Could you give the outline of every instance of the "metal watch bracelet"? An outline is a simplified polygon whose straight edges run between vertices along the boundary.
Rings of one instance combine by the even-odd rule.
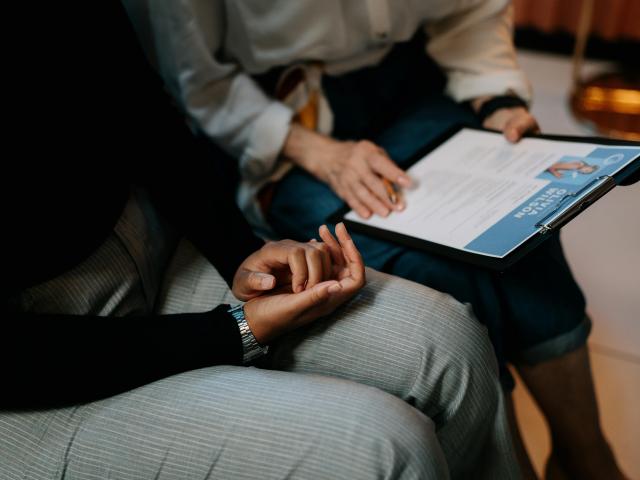
[[[244,312],[244,306],[241,304],[231,307],[228,311],[237,321],[241,337],[243,349],[243,364],[248,364],[252,362],[256,359],[264,355],[268,352],[268,346],[263,346],[258,343],[246,320]]]

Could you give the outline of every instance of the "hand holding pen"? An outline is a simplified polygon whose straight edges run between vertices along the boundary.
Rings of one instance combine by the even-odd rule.
[[[284,156],[325,183],[362,218],[368,218],[374,213],[385,218],[393,211],[400,211],[404,209],[403,201],[394,185],[404,188],[410,187],[412,182],[408,175],[400,168],[395,163],[381,147],[367,140],[355,141],[340,141],[310,130],[298,124],[292,124],[283,151]]]
[[[398,190],[396,185],[386,178],[383,178],[382,180],[386,190],[389,199],[393,205],[398,205],[399,199]]]

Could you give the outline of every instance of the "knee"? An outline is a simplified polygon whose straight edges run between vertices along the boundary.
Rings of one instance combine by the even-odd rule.
[[[488,408],[493,409],[498,396],[501,392],[499,380],[498,364],[494,350],[490,341],[487,328],[476,319],[470,304],[456,304],[454,311],[454,319],[448,327],[450,335],[454,336],[455,340],[453,342],[456,358],[451,367],[462,379],[467,380],[463,384],[468,392],[473,391],[476,398],[482,398],[484,403]]]
[[[485,326],[476,319],[470,305],[459,303],[451,298],[447,301],[450,321],[446,325],[442,325],[438,332],[442,339],[442,348],[448,349],[444,354],[442,384],[447,395],[445,403],[440,405],[441,421],[446,422],[452,417],[464,412],[470,431],[485,423],[487,419],[495,416],[501,402],[502,390],[499,378],[498,363]]]
[[[411,281],[380,273],[369,269],[367,273],[369,293],[380,305],[384,305],[385,313],[394,319],[388,323],[386,328],[394,330],[393,341],[402,342],[402,350],[409,354],[402,357],[412,358],[411,370],[420,369],[417,375],[430,379],[426,382],[430,384],[438,370],[443,374],[452,372],[461,374],[468,370],[485,373],[489,383],[497,378],[497,363],[486,327],[477,320],[470,305],[460,303],[451,296]],[[384,337],[385,332],[379,334]]]
[[[422,391],[432,389],[435,385],[442,394],[437,405],[430,413],[448,411],[463,405],[473,405],[473,409],[480,417],[484,411],[487,415],[495,409],[501,393],[497,361],[485,326],[477,320],[470,305],[458,302],[451,296],[425,288],[423,295],[428,296],[429,300],[421,312],[422,318],[421,326],[417,331],[414,340],[421,352],[422,360],[413,388],[412,396],[419,399]]]
[[[431,420],[412,406],[394,396],[372,389],[362,401],[358,416],[351,425],[357,425],[353,429],[346,427],[340,436],[343,440],[347,450],[342,453],[354,461],[348,467],[353,470],[354,476],[347,475],[348,478],[378,478],[401,479],[448,478],[448,469],[445,457],[435,431],[435,426]]]
[[[443,334],[452,339],[454,349],[458,354],[461,363],[492,374],[497,376],[497,363],[493,347],[490,341],[487,328],[476,318],[471,305],[467,303],[463,304],[450,297],[448,301],[451,320],[444,328]]]
[[[447,362],[449,369],[463,366],[489,372],[497,373],[497,364],[493,348],[490,341],[487,328],[476,317],[470,304],[459,302],[450,295],[430,289],[426,287],[419,286],[425,299],[423,308],[420,310],[422,317],[421,327],[418,331],[419,339],[423,349],[429,349],[433,344],[438,354]],[[425,351],[425,356],[431,353]]]

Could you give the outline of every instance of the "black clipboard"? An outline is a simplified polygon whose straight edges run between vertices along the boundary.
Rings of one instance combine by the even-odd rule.
[[[539,232],[520,245],[514,250],[502,258],[464,251],[451,247],[418,238],[344,219],[344,217],[351,209],[346,205],[330,216],[329,221],[333,223],[343,222],[350,230],[414,248],[493,270],[504,271],[518,262],[570,221],[616,186],[633,184],[640,181],[640,156],[612,176],[598,177],[572,194],[565,196],[553,210],[538,222]],[[584,137],[560,135],[538,134],[527,137],[579,143],[591,143],[607,146],[625,146],[640,147],[640,142],[594,137]],[[403,166],[406,170],[464,128],[483,131],[493,131],[460,124],[451,128],[416,152]]]

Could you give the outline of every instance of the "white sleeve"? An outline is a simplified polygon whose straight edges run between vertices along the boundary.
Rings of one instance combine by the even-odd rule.
[[[289,107],[266,96],[258,85],[235,64],[218,59],[224,31],[224,8],[219,0],[149,0],[150,22],[158,67],[170,91],[188,115],[205,134],[237,159],[243,176],[248,179],[257,180],[268,176],[274,168],[278,156],[286,139],[293,113]]]
[[[513,10],[509,0],[477,0],[457,3],[473,4],[460,11],[452,13],[435,22],[425,25],[425,29],[430,39],[427,45],[427,51],[431,56],[447,73],[447,93],[457,101],[464,101],[483,96],[501,95],[511,91],[527,101],[531,101],[531,88],[522,70],[518,67],[512,38],[513,20]]]

